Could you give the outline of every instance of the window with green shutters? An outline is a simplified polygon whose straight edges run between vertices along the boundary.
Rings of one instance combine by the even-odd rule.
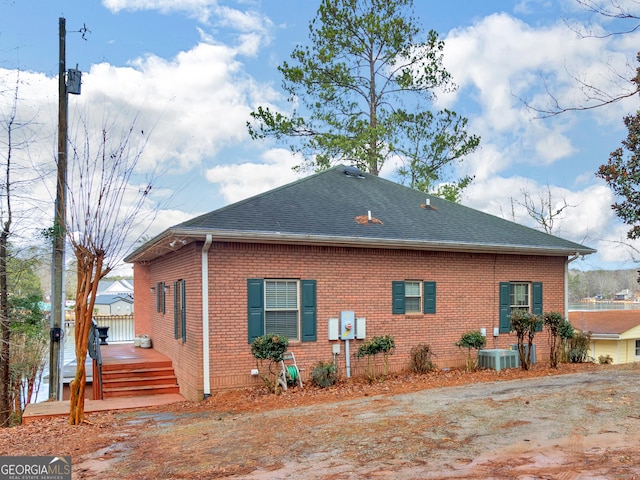
[[[511,332],[510,319],[511,312],[515,310],[524,310],[540,316],[543,310],[542,303],[542,282],[501,282],[499,285],[499,299],[500,303],[499,312],[499,333],[507,333]]]
[[[436,282],[409,280],[404,281],[392,281],[392,314],[398,314],[415,313],[436,314]]]
[[[256,337],[269,333],[283,335],[290,340],[313,341],[317,340],[316,313],[316,280],[280,279],[247,279],[248,328],[248,339],[250,344]]]
[[[174,282],[174,338],[178,339],[179,337],[184,344],[186,340],[186,290],[185,281],[183,279]]]
[[[166,312],[165,293],[165,282],[158,282],[155,289],[156,297],[156,311],[163,314]]]

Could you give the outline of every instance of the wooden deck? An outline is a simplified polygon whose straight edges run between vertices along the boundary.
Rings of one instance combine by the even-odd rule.
[[[185,401],[184,397],[178,393],[160,393],[152,395],[122,396],[100,400],[85,400],[85,413],[116,410],[150,407]],[[141,364],[149,364],[170,361],[168,357],[152,349],[144,349],[128,344],[112,344],[100,347],[103,361],[103,369],[107,366],[118,366],[125,369],[129,366],[133,368]],[[28,405],[23,414],[22,423],[27,423],[35,420],[57,416],[65,416],[69,414],[69,400],[63,401],[48,401]],[[87,385],[87,389],[91,389],[91,385]]]

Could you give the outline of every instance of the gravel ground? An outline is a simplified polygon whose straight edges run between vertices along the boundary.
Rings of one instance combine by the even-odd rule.
[[[74,460],[74,478],[110,479],[114,478],[160,478],[307,479],[472,479],[640,479],[640,365],[629,366],[610,367],[572,374],[434,388],[403,394],[375,394],[354,399],[264,411],[235,412],[222,408],[181,411],[122,412],[117,423],[124,425],[122,438],[103,449]]]

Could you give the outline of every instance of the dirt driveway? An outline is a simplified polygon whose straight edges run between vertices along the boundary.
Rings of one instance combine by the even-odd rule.
[[[518,478],[523,479],[640,479],[640,366],[631,367],[605,368],[573,374],[435,388],[402,394],[371,395],[349,400],[256,412],[231,412],[219,409],[119,413],[119,422],[130,427],[122,429],[120,440],[97,452],[74,459],[74,478],[110,479],[114,478],[147,479],[218,478],[251,479],[462,479]]]

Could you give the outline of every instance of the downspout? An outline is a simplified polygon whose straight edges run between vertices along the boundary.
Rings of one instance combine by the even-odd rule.
[[[203,388],[204,398],[209,397],[211,393],[210,378],[210,351],[209,310],[209,281],[208,252],[212,242],[212,234],[207,234],[202,250],[202,258],[201,262],[202,274],[202,314],[203,318],[202,333],[203,357]]]
[[[565,294],[564,303],[565,303],[564,308],[564,316],[568,321],[569,311],[569,264],[579,258],[581,254],[575,253],[572,257],[568,258],[565,264],[564,281],[564,290]]]

